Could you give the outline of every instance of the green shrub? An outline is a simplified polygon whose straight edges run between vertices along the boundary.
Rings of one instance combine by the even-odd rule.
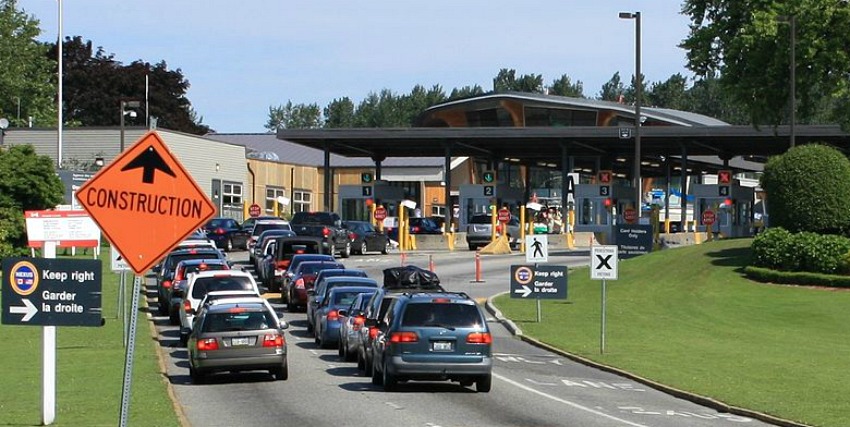
[[[772,157],[765,166],[761,180],[761,184],[768,196],[767,206],[771,225],[785,228],[791,232],[808,231],[824,234],[840,234],[850,229],[850,160],[838,150],[824,145],[810,144],[792,148],[782,155]]]
[[[850,288],[850,277],[846,276],[803,272],[787,272],[752,266],[747,266],[744,270],[745,275],[749,278],[760,282],[807,286],[819,286],[841,288]]]
[[[792,249],[793,241],[793,235],[782,227],[771,227],[756,236],[753,241],[752,246],[752,257],[754,265],[761,267],[777,270],[790,271],[795,271],[799,269],[799,261]]]
[[[850,271],[850,239],[836,235],[824,235],[808,232],[802,232],[793,234],[779,227],[773,227],[755,237],[752,245],[753,261],[755,266],[784,271],[800,271],[830,274],[838,274]]]

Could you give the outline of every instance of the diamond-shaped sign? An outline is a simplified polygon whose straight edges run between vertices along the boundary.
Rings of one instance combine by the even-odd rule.
[[[216,211],[215,206],[169,150],[156,132],[149,132],[75,192],[77,199],[121,254],[126,262],[136,274],[142,274],[152,266],[190,233],[204,224]]]

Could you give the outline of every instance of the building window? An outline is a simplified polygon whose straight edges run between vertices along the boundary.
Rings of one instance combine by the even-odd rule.
[[[295,190],[293,193],[293,199],[291,202],[293,205],[293,212],[303,212],[311,210],[312,196],[311,192]]]
[[[226,182],[223,183],[222,200],[223,206],[228,207],[241,207],[243,201],[242,197],[243,191],[243,187],[241,183],[232,183]]]
[[[286,189],[279,187],[274,187],[266,186],[265,211],[268,213],[273,213],[278,197],[286,197]]]

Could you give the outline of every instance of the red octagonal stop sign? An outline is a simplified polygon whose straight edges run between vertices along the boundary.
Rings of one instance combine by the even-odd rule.
[[[384,220],[387,216],[387,212],[385,208],[381,206],[380,206],[375,209],[374,214],[374,218],[379,221],[380,221]]]
[[[508,222],[510,219],[510,212],[507,208],[503,208],[498,211],[498,221],[501,222]]]
[[[702,215],[702,221],[704,225],[709,225],[709,226],[714,224],[716,220],[716,216],[714,211],[710,210],[705,210]]]

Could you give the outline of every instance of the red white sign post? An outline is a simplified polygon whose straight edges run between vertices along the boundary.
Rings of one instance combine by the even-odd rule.
[[[387,216],[387,212],[385,208],[383,206],[379,206],[375,209],[374,214],[374,216],[375,220],[379,221],[383,221]]]
[[[253,218],[259,217],[261,213],[261,208],[257,203],[250,205],[249,210],[249,216]]]

